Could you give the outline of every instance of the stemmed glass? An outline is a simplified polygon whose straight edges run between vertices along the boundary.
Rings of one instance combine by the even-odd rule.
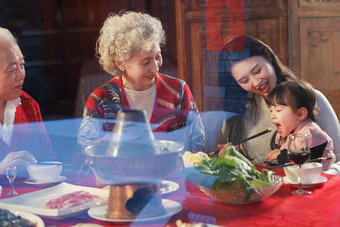
[[[15,191],[14,186],[14,179],[15,179],[17,174],[17,170],[16,166],[12,165],[11,165],[6,168],[6,175],[9,181],[10,185],[10,191],[6,194],[9,195],[16,195],[19,194]]]
[[[297,190],[292,192],[292,194],[299,195],[307,195],[311,193],[312,192],[302,189],[301,174],[301,166],[310,159],[310,148],[309,144],[308,135],[306,134],[298,134],[294,135],[290,134],[288,140],[288,157],[290,161],[292,163],[297,165],[298,171],[298,185]]]

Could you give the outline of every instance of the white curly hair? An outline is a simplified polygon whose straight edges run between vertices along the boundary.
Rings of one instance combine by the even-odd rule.
[[[123,72],[115,65],[114,60],[123,62],[129,60],[132,55],[138,53],[151,50],[153,44],[157,43],[161,46],[165,44],[165,33],[159,20],[145,13],[133,12],[128,11],[124,13],[116,14],[111,13],[105,21],[100,31],[100,35],[96,44],[96,54],[103,69],[114,76],[121,76]]]

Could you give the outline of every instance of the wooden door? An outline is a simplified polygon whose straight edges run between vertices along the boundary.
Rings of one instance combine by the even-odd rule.
[[[291,63],[292,67],[295,71],[300,72],[301,78],[311,83],[315,88],[319,90],[327,97],[337,114],[338,118],[340,117],[340,29],[340,2],[336,0],[290,0],[290,22],[291,32],[290,36],[291,44]]]

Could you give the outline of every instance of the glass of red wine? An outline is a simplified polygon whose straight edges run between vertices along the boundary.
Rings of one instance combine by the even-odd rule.
[[[292,192],[292,194],[299,195],[307,195],[311,193],[312,192],[302,189],[301,172],[301,166],[310,159],[310,149],[308,135],[306,134],[296,134],[294,135],[290,134],[288,139],[288,157],[290,161],[291,162],[296,165],[297,165],[298,171],[298,176],[297,181],[298,179],[298,185],[297,190]]]

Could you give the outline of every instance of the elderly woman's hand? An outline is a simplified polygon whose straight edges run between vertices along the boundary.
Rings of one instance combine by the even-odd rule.
[[[99,139],[95,140],[91,143],[91,145],[98,144],[103,142],[107,142],[111,140],[109,139],[111,139],[109,135],[105,135],[105,136]]]
[[[6,171],[7,166],[12,165],[18,166],[22,165],[26,166],[30,164],[34,164],[38,162],[37,161],[33,155],[27,151],[18,151],[16,152],[12,152],[7,155],[0,163],[0,174],[4,175]]]

